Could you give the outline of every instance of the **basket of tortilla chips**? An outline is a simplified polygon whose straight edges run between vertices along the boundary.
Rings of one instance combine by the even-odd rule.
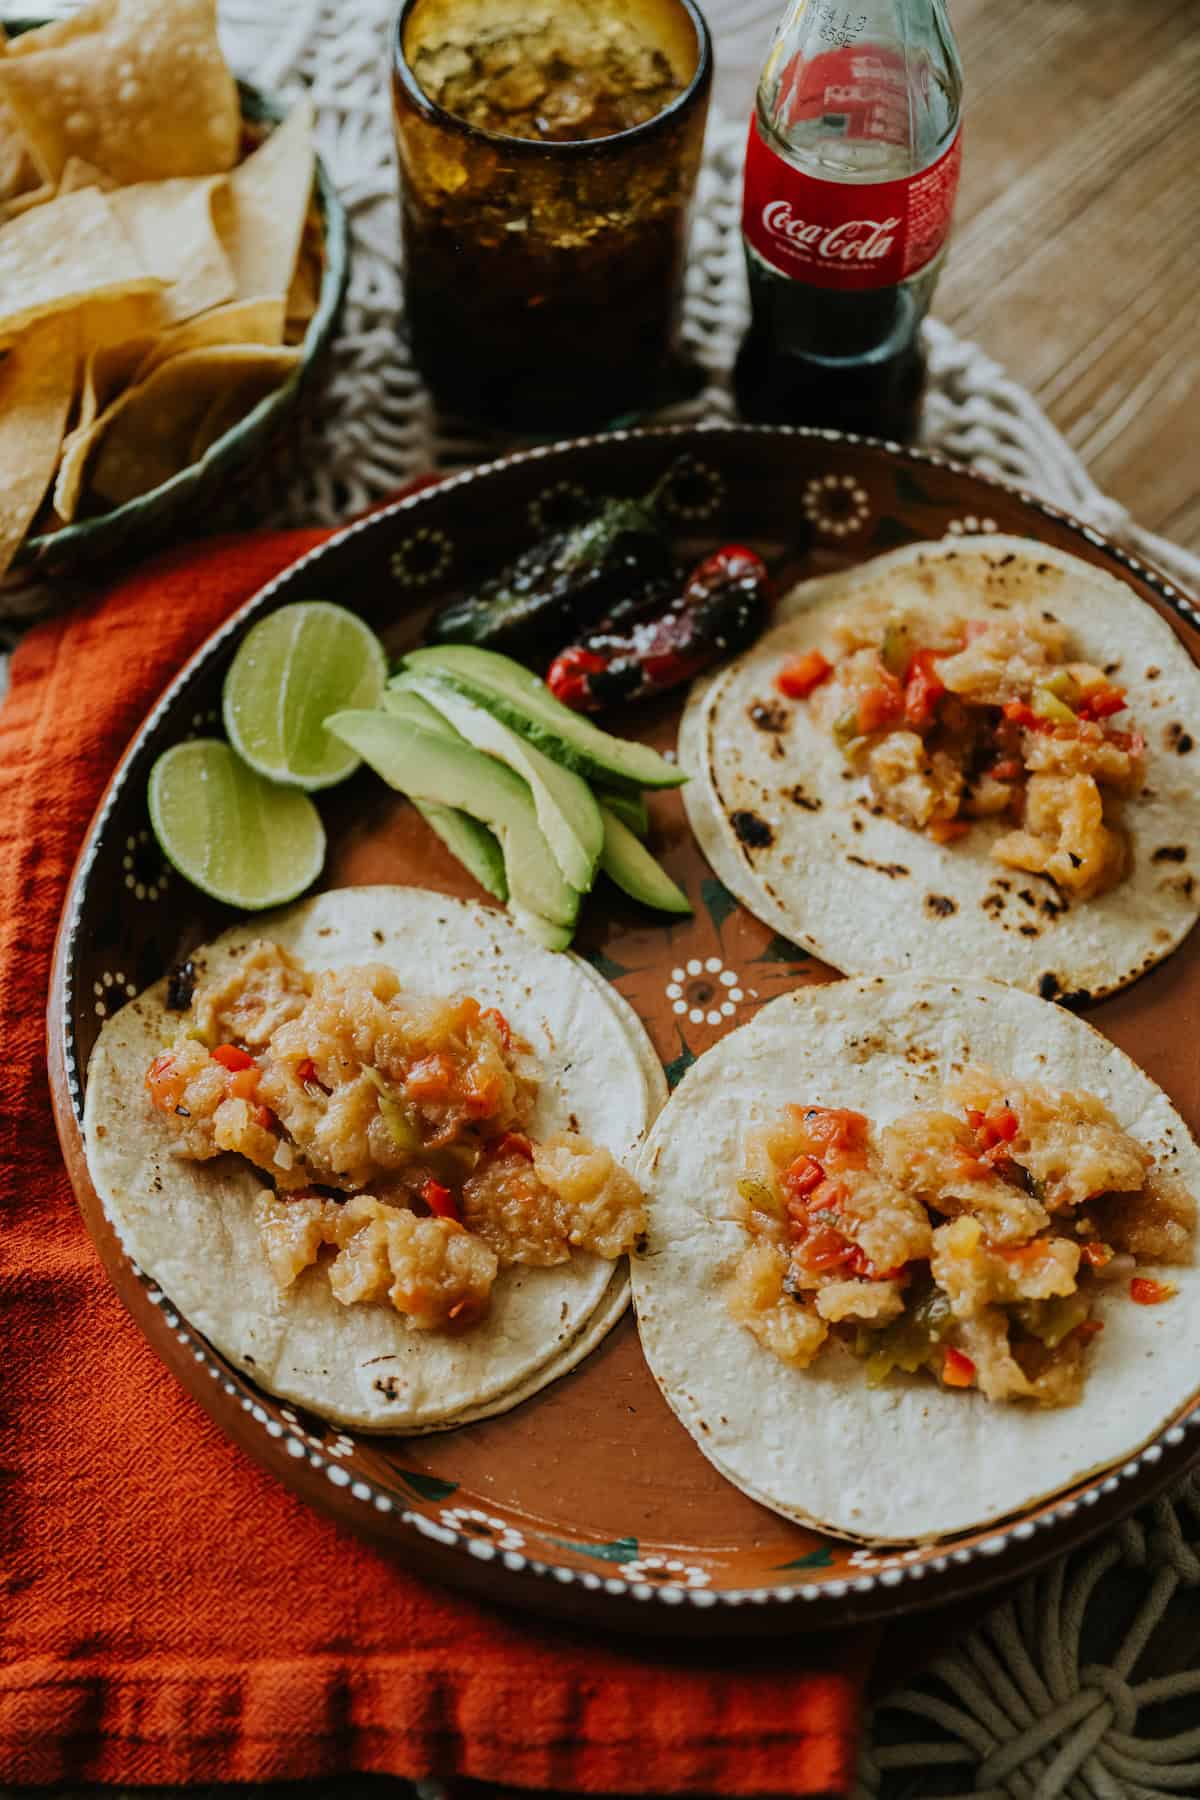
[[[68,19],[0,31],[0,574],[62,574],[199,518],[238,467],[263,454],[290,414],[331,335],[346,279],[346,218],[313,149],[311,104],[303,99],[289,111],[233,79],[217,41],[215,0],[95,0]]]

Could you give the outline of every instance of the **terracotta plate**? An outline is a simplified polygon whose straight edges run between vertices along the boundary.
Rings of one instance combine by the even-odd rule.
[[[933,457],[828,433],[719,428],[621,433],[532,452],[463,475],[354,525],[278,577],[201,649],[150,714],[113,778],[79,859],[60,932],[50,1006],[50,1056],[60,1137],[85,1219],[115,1285],[155,1349],[230,1435],[293,1489],[428,1572],[509,1602],[647,1631],[751,1632],[835,1625],[949,1599],[1021,1571],[1118,1517],[1183,1470],[1200,1445],[1181,1418],[1133,1462],[1015,1521],[937,1548],[863,1551],[791,1525],[728,1486],[703,1458],[657,1393],[628,1316],[578,1371],[507,1415],[466,1429],[405,1441],[347,1434],[262,1394],[211,1350],[118,1249],[87,1178],[79,1129],[86,1064],[102,1018],[229,919],[164,868],[148,826],[144,795],[151,762],[164,747],[215,725],[223,674],[249,622],[287,601],[323,596],[361,611],[395,651],[417,638],[429,607],[498,565],[589,494],[642,494],[681,453],[690,461],[672,487],[673,524],[684,553],[736,538],[789,561],[789,575],[827,571],[919,538],[998,531],[1029,534],[1114,571],[1165,614],[1193,652],[1200,643],[1195,609],[1159,576],[1057,511]],[[695,920],[670,925],[605,890],[588,901],[578,947],[639,1009],[671,1079],[767,1000],[796,985],[835,977],[747,914],[706,865],[687,832],[678,796],[653,802],[655,847],[695,902]],[[478,892],[411,809],[367,772],[322,799],[331,845],[325,883],[415,882],[458,894]],[[1163,1085],[1194,1129],[1200,1126],[1200,948],[1196,937],[1133,988],[1090,1009],[1089,1016]],[[679,707],[664,707],[635,726],[662,749],[673,744]]]

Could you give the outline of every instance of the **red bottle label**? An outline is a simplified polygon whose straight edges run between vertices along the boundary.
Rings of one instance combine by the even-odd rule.
[[[825,181],[794,168],[765,142],[756,120],[752,118],[746,160],[742,230],[747,241],[760,256],[780,272],[816,287],[859,291],[893,286],[924,268],[941,250],[949,231],[961,163],[961,128],[941,158],[918,174],[889,182],[860,184]]]

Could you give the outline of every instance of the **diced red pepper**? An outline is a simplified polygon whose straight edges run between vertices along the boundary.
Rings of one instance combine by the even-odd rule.
[[[318,1074],[314,1059],[305,1057],[297,1066],[297,1077],[302,1084],[309,1085],[316,1083]]]
[[[857,1249],[831,1227],[820,1227],[803,1242],[798,1251],[799,1258],[805,1268],[814,1273],[822,1273],[841,1266],[849,1261]]]
[[[1028,729],[1037,729],[1045,723],[1026,702],[1010,701],[1002,709],[1004,718],[1010,722]]]
[[[815,1107],[803,1108],[793,1106],[790,1110],[797,1119],[806,1151],[828,1171],[848,1167],[861,1166],[865,1163],[869,1122],[865,1116],[853,1110]]]
[[[945,1350],[942,1375],[945,1385],[958,1388],[967,1388],[973,1385],[976,1373],[976,1366],[972,1359],[953,1346],[947,1346]]]
[[[1006,1106],[988,1114],[969,1108],[966,1113],[967,1121],[979,1139],[981,1148],[986,1151],[1000,1144],[1010,1142],[1019,1132],[1019,1122],[1016,1114]]]
[[[1023,1268],[1028,1268],[1044,1259],[1046,1245],[1043,1241],[1036,1239],[1028,1243],[1010,1246],[990,1244],[989,1248],[1009,1262]]]
[[[904,715],[907,724],[918,730],[927,727],[934,719],[937,702],[946,691],[935,666],[940,654],[929,650],[923,650],[916,653],[911,660],[906,676],[904,691]]]
[[[178,1104],[185,1084],[177,1069],[175,1055],[164,1052],[154,1059],[147,1072],[145,1083],[152,1102],[156,1109],[166,1112],[172,1112]]]
[[[1015,759],[1007,758],[996,763],[987,773],[993,779],[999,782],[1011,782],[1020,779],[1022,771],[1022,764]]]
[[[776,677],[776,688],[790,699],[804,699],[830,676],[833,666],[819,650],[813,649],[786,662]]]
[[[971,828],[969,820],[952,818],[941,820],[936,820],[926,827],[926,833],[933,841],[944,844],[958,840],[967,834]]]
[[[1074,1336],[1081,1341],[1086,1343],[1101,1333],[1104,1329],[1104,1321],[1096,1319],[1088,1319],[1081,1322],[1075,1329]]]
[[[1162,1303],[1174,1296],[1178,1290],[1174,1283],[1164,1283],[1148,1278],[1136,1277],[1131,1280],[1129,1289],[1131,1298],[1140,1305],[1153,1305]]]
[[[256,1065],[249,1068],[239,1069],[232,1073],[228,1083],[227,1092],[233,1098],[250,1100],[254,1095],[260,1082],[262,1072]]]
[[[495,1111],[501,1096],[501,1081],[499,1076],[489,1075],[482,1077],[473,1069],[469,1081],[463,1092],[463,1102],[469,1117],[485,1118]]]
[[[455,1065],[449,1056],[443,1053],[436,1053],[413,1064],[408,1071],[404,1085],[408,1095],[417,1100],[439,1101],[448,1098],[453,1089],[455,1081]]]
[[[498,1156],[513,1154],[519,1155],[529,1161],[533,1161],[533,1149],[531,1141],[525,1134],[517,1132],[507,1132],[499,1139],[494,1153]]]
[[[231,1072],[246,1069],[254,1066],[254,1058],[246,1051],[232,1044],[223,1044],[216,1047],[211,1053],[213,1060]]]
[[[431,1214],[437,1217],[450,1219],[456,1222],[461,1222],[458,1206],[452,1191],[430,1177],[420,1188],[420,1197],[428,1207]]]
[[[1107,687],[1085,695],[1076,709],[1077,717],[1081,719],[1100,720],[1110,717],[1126,708],[1127,700],[1125,691],[1117,687]]]
[[[256,1123],[264,1130],[270,1130],[274,1128],[276,1122],[272,1111],[264,1105],[258,1104],[253,1109],[253,1116]]]
[[[511,1028],[506,1018],[498,1008],[488,1008],[480,1014],[480,1019],[489,1021],[496,1031],[504,1050],[508,1051],[511,1045],[512,1037]]]
[[[1107,741],[1116,747],[1134,756],[1139,756],[1146,750],[1146,740],[1144,734],[1139,731],[1128,732],[1120,731],[1110,731],[1107,735]]]
[[[790,1195],[798,1198],[810,1194],[825,1178],[825,1171],[820,1162],[806,1154],[801,1154],[791,1163],[783,1175],[783,1182]]]
[[[900,721],[904,714],[904,695],[897,678],[883,670],[878,684],[866,690],[860,695],[857,705],[857,720],[859,732],[863,735],[888,728]]]
[[[1090,1241],[1083,1244],[1081,1251],[1082,1258],[1091,1268],[1101,1268],[1105,1266],[1112,1260],[1114,1253],[1112,1247],[1101,1241]]]
[[[901,1264],[887,1270],[880,1270],[869,1258],[861,1246],[851,1245],[851,1253],[846,1264],[846,1273],[853,1277],[874,1281],[902,1280],[906,1277],[908,1264]]]

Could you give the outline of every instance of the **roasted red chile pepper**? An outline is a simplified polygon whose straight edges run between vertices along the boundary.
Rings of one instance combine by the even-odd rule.
[[[729,544],[706,558],[691,572],[684,587],[664,608],[659,602],[631,616],[611,617],[556,658],[546,678],[552,691],[563,704],[584,712],[650,697],[691,679],[706,667],[745,646],[762,630],[771,604],[770,580],[764,563],[750,548]]]

